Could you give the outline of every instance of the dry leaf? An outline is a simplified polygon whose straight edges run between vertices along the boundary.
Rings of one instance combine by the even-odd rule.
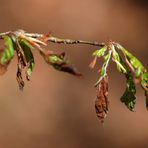
[[[97,59],[97,56],[95,56],[91,63],[89,65],[90,68],[93,69],[95,67]]]
[[[96,113],[101,122],[102,123],[103,123],[106,116],[108,112],[108,107],[109,103],[108,98],[108,76],[105,76],[101,81],[98,86],[97,89],[97,96],[95,101],[95,105]]]
[[[17,75],[16,76],[18,77],[16,77],[19,87],[20,90],[23,90],[25,84],[22,77],[22,69],[18,63]]]

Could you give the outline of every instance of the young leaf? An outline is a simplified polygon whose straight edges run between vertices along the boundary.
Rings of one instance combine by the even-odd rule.
[[[124,54],[128,61],[134,69],[135,71],[135,73],[136,77],[140,77],[141,75],[147,71],[145,67],[143,65],[140,60],[139,60],[126,49],[119,44],[117,44],[117,46]]]
[[[100,120],[102,123],[103,123],[106,116],[107,116],[108,110],[109,101],[108,100],[108,76],[106,75],[100,82],[97,88],[98,89],[97,92],[97,96],[95,102],[95,107],[97,116]]]
[[[31,49],[33,48],[30,43],[26,40],[25,39],[21,39],[20,44],[21,47],[24,53],[25,58],[27,63],[27,70],[26,72],[27,74],[28,79],[30,75],[31,76],[32,73],[35,65],[34,59]]]
[[[82,74],[76,71],[76,70],[73,66],[69,64],[69,61],[65,59],[65,53],[58,54],[56,53],[52,53],[48,54],[42,53],[43,56],[46,62],[54,67],[56,70],[66,72],[73,75],[78,76],[82,76]]]
[[[141,81],[141,85],[145,91],[148,91],[148,73],[146,72],[142,74]]]
[[[96,87],[107,74],[107,69],[109,65],[109,63],[111,59],[112,55],[112,51],[110,50],[108,54],[104,57],[104,63],[101,69],[101,75],[99,79],[95,84]]]
[[[7,66],[8,68],[9,63],[8,63],[4,65],[0,63],[0,75],[6,74],[5,73],[7,70]],[[0,56],[1,58],[4,52],[4,50],[2,49],[0,49]]]
[[[3,53],[1,57],[0,63],[3,65],[6,65],[10,62],[14,55],[14,47],[13,42],[11,38],[12,37],[6,36],[4,36],[5,46],[5,48]]]
[[[118,51],[115,50],[115,47],[112,43],[112,47],[111,45],[113,53],[112,54],[112,58],[115,63],[116,63],[117,69],[119,72],[123,73],[127,73],[126,67],[124,62],[123,64],[123,61]]]
[[[104,56],[107,49],[107,46],[104,46],[104,47],[98,50],[95,51],[95,53],[94,51],[92,55],[95,56],[99,57]]]
[[[143,74],[141,80],[141,85],[144,90],[146,99],[146,107],[148,111],[148,73],[147,72]]]
[[[136,98],[135,96],[136,92],[136,88],[134,82],[132,74],[128,67],[119,54],[118,55],[118,60],[124,68],[126,70],[126,74],[125,71],[122,71],[124,70],[117,67],[118,71],[124,74],[126,78],[126,89],[120,100],[126,105],[129,110],[134,111],[135,106],[136,102]]]

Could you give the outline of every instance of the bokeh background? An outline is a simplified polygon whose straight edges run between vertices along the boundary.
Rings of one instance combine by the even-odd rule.
[[[37,51],[34,51],[36,62],[36,66],[30,82],[26,83],[24,91],[19,92],[15,76],[16,72],[16,57],[12,62],[7,73],[0,77],[0,148],[110,148],[148,148],[148,113],[145,107],[145,99],[142,91],[138,85],[136,112],[131,112],[121,103],[119,99],[125,88],[125,80],[120,74],[116,73],[116,69],[114,64],[112,64],[109,71],[110,77],[110,88],[109,92],[110,106],[109,113],[104,125],[102,126],[96,116],[94,107],[95,95],[95,90],[93,86],[98,77],[95,70],[90,70],[88,65],[92,59],[91,52],[97,48],[87,45],[56,45],[51,43],[48,48],[67,52],[67,56],[71,59],[71,61],[84,75],[83,79],[76,78],[70,75],[58,72],[47,65]],[[148,46],[148,0],[142,0],[78,0],[14,0],[12,1],[0,0],[0,32],[11,30],[23,29],[29,32],[47,33],[51,32],[57,37],[88,40],[94,40],[106,42],[111,39],[121,43],[137,56],[143,62],[146,67],[148,66],[147,54]]]

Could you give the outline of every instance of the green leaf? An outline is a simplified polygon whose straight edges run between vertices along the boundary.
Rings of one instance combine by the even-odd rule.
[[[95,88],[107,74],[107,69],[109,65],[109,63],[111,59],[112,55],[112,51],[108,51],[110,52],[105,56],[104,57],[104,61],[103,65],[101,69],[101,75],[99,79],[95,84]]]
[[[20,41],[20,45],[24,53],[25,59],[27,63],[26,67],[27,65],[27,71],[26,71],[28,76],[32,76],[31,75],[35,66],[34,58],[31,50],[33,48],[30,43],[26,40],[25,39],[21,39]]]
[[[12,37],[6,36],[4,36],[5,46],[5,48],[1,57],[1,59],[0,63],[3,65],[7,65],[11,60],[14,56],[14,47],[13,42],[11,38]]]
[[[144,90],[147,91],[148,91],[148,73],[146,72],[142,74],[141,80],[141,84]]]
[[[116,51],[114,47],[113,45],[114,50],[113,51],[113,59],[115,60],[112,60],[116,63],[117,69],[118,71],[122,73],[127,73],[127,67],[125,63],[123,61],[118,51]]]
[[[120,50],[121,48],[121,50],[124,54],[127,59],[133,68],[134,68],[136,77],[140,77],[143,73],[147,71],[145,67],[143,65],[139,59],[138,59],[126,49],[120,45],[118,43],[117,47],[118,46]]]
[[[95,51],[92,55],[95,56],[99,57],[104,56],[105,53],[107,49],[107,46],[104,46],[104,47],[100,49]]]
[[[46,53],[41,53],[47,63],[53,66],[56,70],[69,73],[70,74],[77,76],[82,76],[82,74],[78,72],[77,71],[72,65],[71,66],[69,62],[66,58],[65,60],[65,53],[58,54],[56,53],[44,54]]]
[[[126,74],[125,72],[122,68],[117,66],[118,71],[124,74],[126,78],[126,89],[120,100],[126,105],[129,110],[134,111],[135,106],[136,102],[136,96],[135,98],[136,90],[136,89],[134,81],[132,74],[127,65],[123,60],[119,53],[118,54],[118,60],[122,66],[123,66],[126,71]]]
[[[134,82],[132,74],[129,72],[126,74],[125,75],[127,80],[126,83],[126,89],[122,97],[121,96],[121,100],[124,104],[125,102],[125,104],[129,110],[134,111],[135,106],[136,102],[136,97],[135,96],[136,92],[136,88]]]
[[[130,68],[135,74],[136,78],[138,78],[140,81],[141,85],[144,90],[146,98],[146,106],[148,110],[148,75],[147,70],[143,65],[140,60],[139,60],[132,54],[126,49],[121,46],[120,44],[116,44],[117,48],[121,50],[124,54],[127,61],[128,65]]]
[[[141,85],[145,93],[146,101],[146,107],[148,111],[148,73],[147,72],[143,74],[141,80]]]

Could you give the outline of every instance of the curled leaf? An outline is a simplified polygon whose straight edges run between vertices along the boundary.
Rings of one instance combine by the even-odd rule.
[[[102,123],[103,123],[106,116],[107,116],[108,110],[109,101],[108,100],[108,76],[105,76],[100,82],[97,88],[97,96],[95,102],[95,107],[97,116]]]
[[[130,65],[131,65],[134,70],[134,72],[136,76],[137,77],[141,77],[141,75],[147,71],[145,67],[143,65],[139,59],[138,59],[126,49],[119,44],[117,44],[117,46],[124,54],[126,58],[126,61],[127,59]]]
[[[14,47],[12,39],[8,36],[4,36],[5,46],[5,48],[0,50],[0,75],[3,75],[7,70],[7,68],[11,60],[14,56]]]
[[[18,77],[16,77],[19,87],[20,90],[23,90],[25,84],[22,77],[22,69],[21,65],[18,64],[17,74],[15,75]]]
[[[148,111],[148,73],[147,72],[143,74],[141,80],[141,85],[144,90],[146,99],[146,107]]]
[[[93,69],[95,67],[97,59],[97,56],[95,56],[91,63],[89,65],[90,68]]]
[[[0,75],[6,74],[5,73],[7,70],[7,66],[8,68],[9,63],[8,63],[4,65],[0,63]],[[1,58],[4,52],[4,50],[2,49],[0,49],[0,56]]]
[[[116,63],[117,69],[119,72],[123,73],[127,73],[126,67],[124,62],[123,64],[123,61],[118,51],[116,51],[115,47],[112,43],[111,47],[113,52],[112,54],[112,58],[115,63]]]
[[[2,55],[1,54],[1,58],[0,62],[2,65],[6,65],[10,62],[14,55],[14,47],[13,42],[11,38],[12,37],[6,36],[4,36],[5,46],[5,48]]]
[[[107,46],[104,46],[104,47],[100,49],[95,51],[96,52],[93,52],[92,56],[95,56],[91,63],[89,65],[90,68],[94,68],[94,67],[96,64],[97,58],[100,57],[104,56],[107,49]]]
[[[118,59],[119,61],[122,65],[126,71],[126,74],[125,71],[123,69],[117,68],[119,72],[123,73],[125,75],[126,79],[126,89],[124,93],[121,98],[121,102],[122,102],[126,105],[129,110],[134,111],[135,106],[136,102],[136,96],[135,98],[136,90],[136,89],[133,76],[132,75],[132,74],[127,65],[123,60],[120,55],[118,55],[119,57]]]
[[[26,73],[27,77],[28,80],[31,75],[33,71],[35,64],[33,55],[31,49],[33,48],[31,44],[26,40],[25,39],[21,39],[20,44],[21,47],[24,53],[24,56],[27,63],[26,67],[27,67]]]
[[[17,52],[18,63],[17,66],[18,64],[16,77],[19,87],[20,90],[23,90],[25,84],[23,80],[22,73],[22,71],[26,65],[25,61],[24,60],[24,55],[22,55],[22,52],[18,49],[16,50]]]
[[[66,72],[76,76],[82,76],[82,74],[76,71],[76,70],[73,66],[69,64],[69,61],[65,59],[65,53],[58,54],[56,53],[52,53],[48,54],[42,53],[43,56],[46,62],[54,67],[56,70]]]
[[[104,46],[104,47],[98,50],[95,51],[95,53],[94,51],[92,55],[95,56],[100,57],[104,56],[107,49],[107,46]]]
[[[141,84],[144,90],[147,91],[148,91],[148,73],[146,72],[142,74],[141,80]]]
[[[136,97],[135,96],[136,92],[136,88],[134,82],[132,74],[129,72],[125,75],[127,80],[126,81],[126,89],[122,97],[121,96],[121,101],[126,105],[129,110],[134,111],[135,106],[136,102]]]
[[[105,56],[104,57],[104,63],[101,69],[101,75],[99,79],[95,84],[95,88],[107,74],[107,69],[109,65],[109,63],[111,59],[112,55],[112,51],[110,50],[108,54]]]

